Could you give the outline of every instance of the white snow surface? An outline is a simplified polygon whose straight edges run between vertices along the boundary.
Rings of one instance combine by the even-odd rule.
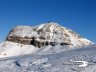
[[[29,54],[32,54],[30,53],[41,55],[45,54],[49,54],[58,53],[64,51],[75,49],[76,48],[69,48],[69,46],[60,46],[62,45],[51,46],[51,45],[43,47],[44,48],[38,48],[32,45],[25,45],[21,44],[8,41],[6,41],[0,44],[0,58],[8,57],[17,56]]]
[[[0,59],[0,72],[96,72],[96,45],[92,45],[92,46],[80,48],[78,49],[67,51],[63,51],[58,53],[50,54],[45,54],[41,55],[33,54],[26,55],[15,57]],[[88,66],[84,67],[78,67],[81,65],[75,64],[73,63],[75,62],[70,62],[70,60],[75,61],[83,61],[88,62]]]
[[[7,57],[15,56],[20,55],[28,54],[33,53],[39,50],[39,48],[37,48],[31,45],[25,45],[17,43],[7,41],[5,42],[0,44],[0,58]]]

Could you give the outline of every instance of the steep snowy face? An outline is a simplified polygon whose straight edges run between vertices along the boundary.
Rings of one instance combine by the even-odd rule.
[[[18,26],[10,31],[10,32],[7,38],[7,41],[10,41],[19,43],[24,44],[33,45],[40,48],[44,46],[50,45],[54,46],[59,44],[60,45],[68,45],[70,47],[79,47],[87,45],[93,44],[92,42],[87,39],[82,37],[75,32],[70,29],[69,29],[65,27],[63,27],[56,23],[52,22],[48,23],[46,23],[36,26],[30,27],[32,26]]]

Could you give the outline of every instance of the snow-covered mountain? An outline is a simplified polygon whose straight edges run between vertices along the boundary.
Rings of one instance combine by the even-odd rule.
[[[46,23],[36,26],[30,27],[32,26],[18,26],[10,31],[10,32],[7,38],[7,41],[10,41],[19,43],[24,44],[33,45],[40,48],[44,46],[50,45],[50,44],[54,46],[59,44],[62,45],[69,45],[71,47],[78,47],[88,45],[93,43],[87,39],[82,37],[78,34],[70,29],[69,29],[65,27],[63,27],[56,23],[52,22],[48,23]]]
[[[40,25],[34,26],[30,27],[32,26],[17,26],[17,27],[12,29],[9,33],[6,39],[6,41],[0,44],[0,58],[5,57],[15,56],[20,55],[28,54],[32,53],[37,54],[47,54],[58,53],[62,51],[65,51],[70,50],[76,48],[82,47],[84,46],[93,44],[94,43],[89,40],[80,36],[80,35],[70,29],[69,29],[58,24],[53,22],[49,22],[51,23],[45,23]]]

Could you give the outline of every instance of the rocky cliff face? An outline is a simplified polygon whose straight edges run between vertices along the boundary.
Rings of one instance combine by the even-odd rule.
[[[14,42],[27,45],[33,45],[40,48],[46,46],[51,45],[53,46],[58,45],[58,44],[63,46],[66,45],[70,47],[79,47],[87,45],[93,44],[92,42],[82,37],[75,32],[70,29],[63,27],[56,23],[52,22],[48,23],[46,23],[36,26],[30,27],[32,26],[17,26],[17,27],[12,29],[9,33],[9,34],[6,39],[8,41]]]

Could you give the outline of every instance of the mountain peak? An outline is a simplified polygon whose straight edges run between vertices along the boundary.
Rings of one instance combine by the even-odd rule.
[[[53,22],[47,22],[49,23],[45,23],[38,25],[38,27],[39,29],[44,27],[47,28],[53,27],[53,28],[61,25],[57,24],[59,23]]]
[[[59,26],[61,25],[55,22],[49,22],[47,23],[43,23],[46,25],[52,25]]]
[[[57,44],[64,45],[68,45],[72,47],[78,47],[86,45],[92,44],[92,42],[85,38],[83,38],[78,34],[70,29],[69,29],[65,27],[63,27],[57,23],[53,22],[47,22],[49,23],[44,23],[40,25],[31,27],[32,26],[19,26],[10,31],[10,32],[7,38],[7,41],[10,41],[24,44],[33,45],[37,47],[41,47],[40,48],[44,46],[51,45],[49,44],[54,45],[59,45]]]

